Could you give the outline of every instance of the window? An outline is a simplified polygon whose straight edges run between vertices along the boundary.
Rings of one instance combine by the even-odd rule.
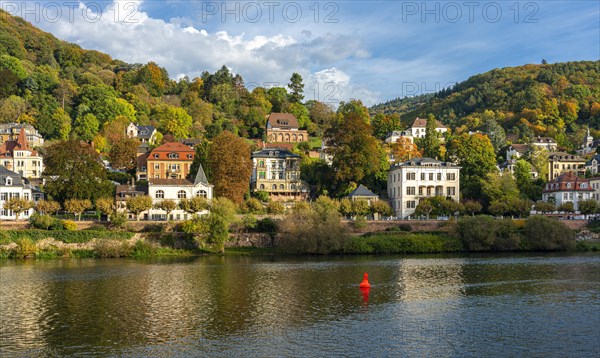
[[[290,189],[292,190],[296,190],[296,185],[295,184],[291,184]]]
[[[188,159],[192,159],[194,157],[190,154],[188,154],[187,157]]]
[[[159,170],[160,168],[160,164],[154,164],[154,168],[155,170]]]
[[[406,204],[406,208],[411,209],[412,209],[416,208],[416,201],[412,200],[411,201],[407,201]]]
[[[416,191],[416,188],[414,187],[408,187],[406,188],[407,190],[407,195],[415,195]]]
[[[442,179],[442,174],[441,173],[437,173],[437,181],[441,181]]]
[[[432,181],[434,180],[434,173],[429,173],[429,180]]]
[[[277,190],[277,185],[275,184],[273,184],[272,187],[273,190]]]
[[[159,158],[159,154],[154,154],[154,158]]]
[[[447,187],[447,196],[454,196],[455,194],[455,187]]]
[[[419,187],[419,196],[423,196],[423,187]]]
[[[266,178],[266,174],[263,170],[263,172],[259,172],[259,179],[264,179]]]
[[[168,155],[169,159],[177,159],[179,158],[179,154],[177,153],[171,153]]]
[[[5,201],[7,200],[7,193],[0,193],[0,200]]]
[[[260,190],[264,190],[265,188],[264,184],[261,184],[260,186]]]
[[[23,196],[24,199],[28,201],[30,200],[29,195],[29,193],[24,193]]]
[[[201,190],[197,192],[196,195],[197,196],[205,198],[207,198],[207,192],[205,190]]]
[[[157,190],[155,194],[155,198],[159,199],[163,199],[164,197],[164,191],[160,190]]]
[[[447,179],[448,180],[456,180],[456,174],[454,173],[449,173],[446,175]]]
[[[179,190],[181,191],[178,191],[177,195],[178,199],[185,199],[186,197],[186,192],[183,190]]]
[[[412,172],[414,173],[407,173],[406,178],[406,180],[416,180],[416,173]]]
[[[567,183],[566,187],[569,189],[571,188],[571,183]]]
[[[432,190],[431,192],[432,187],[427,187],[427,196],[431,196],[432,194]]]
[[[283,184],[280,184],[279,188],[280,190],[284,190],[285,188]]]
[[[426,180],[425,177],[426,179],[425,173],[421,173],[421,181],[425,181]]]

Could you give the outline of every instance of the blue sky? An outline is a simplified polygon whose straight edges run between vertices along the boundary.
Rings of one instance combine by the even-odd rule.
[[[127,62],[155,62],[167,68],[173,78],[199,76],[203,70],[214,71],[224,64],[243,76],[248,86],[286,84],[293,72],[300,72],[305,80],[306,99],[318,99],[334,104],[338,101],[357,98],[370,105],[394,98],[434,91],[449,84],[464,80],[472,75],[496,68],[533,63],[600,59],[600,1],[347,1],[181,1],[119,0],[115,1],[37,1],[22,2],[0,1],[0,6],[11,13],[20,16],[62,39],[80,44],[84,48],[102,51]],[[56,4],[64,7],[57,11]]]

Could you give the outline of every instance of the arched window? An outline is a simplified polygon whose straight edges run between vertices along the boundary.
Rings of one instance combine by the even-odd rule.
[[[290,190],[296,190],[296,185],[295,184],[291,184],[290,188],[292,189]]]
[[[159,190],[157,192],[156,190],[155,197],[158,199],[164,199],[164,191],[160,190]]]
[[[280,133],[278,136],[279,142],[283,142],[283,134]]]
[[[183,190],[181,190],[177,192],[178,199],[185,199],[186,197],[186,192]]]
[[[201,190],[197,192],[196,195],[197,196],[205,198],[207,198],[207,192],[205,190]]]
[[[302,134],[299,134],[298,139],[298,140],[302,142],[303,140],[304,142],[304,138]]]
[[[296,140],[298,139],[296,134],[293,134],[292,137],[292,141],[294,142],[298,141]]]
[[[264,190],[265,188],[264,184],[261,184],[260,186],[260,190]]]
[[[276,190],[277,189],[277,185],[275,184],[273,184],[272,187],[273,190]]]
[[[279,189],[282,190],[285,188],[283,184],[280,184]]]
[[[287,134],[285,136],[285,142],[290,142],[290,136],[291,135]]]

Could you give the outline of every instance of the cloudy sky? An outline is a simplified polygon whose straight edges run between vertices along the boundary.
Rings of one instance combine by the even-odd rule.
[[[596,1],[359,1],[162,1],[154,0],[72,1],[0,1],[0,6],[11,14],[20,16],[61,39],[76,43],[85,48],[106,52],[115,58],[134,63],[155,62],[167,69],[172,78],[199,76],[205,69],[212,72],[224,65],[243,76],[248,87],[285,85],[294,71],[305,77],[305,98],[332,103],[357,97],[370,106],[394,98],[435,91],[473,75],[496,68],[533,63],[600,59],[600,2]]]

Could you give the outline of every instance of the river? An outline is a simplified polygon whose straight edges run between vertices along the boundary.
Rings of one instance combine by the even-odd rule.
[[[118,259],[94,260],[0,261],[0,356],[95,356],[154,357],[189,356],[258,357],[302,356],[313,357],[346,356],[476,357],[493,356],[585,357],[600,356],[600,254],[541,255],[530,255],[314,258],[228,257],[208,257],[141,261]],[[357,288],[364,272],[368,272],[372,287],[368,295]]]

